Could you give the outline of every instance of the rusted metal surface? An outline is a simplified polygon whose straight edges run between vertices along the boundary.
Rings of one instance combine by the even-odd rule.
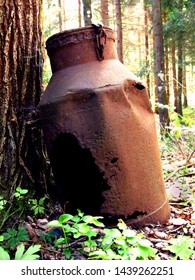
[[[146,89],[142,82],[122,64],[117,59],[113,33],[111,29],[104,27],[104,31],[107,35],[103,50],[103,59],[98,61],[95,43],[97,34],[92,27],[87,27],[57,34],[50,38],[47,43],[48,53],[50,57],[53,74],[51,79],[39,105],[40,116],[43,128],[44,135],[54,172],[59,198],[64,205],[65,202],[67,211],[74,211],[78,208],[90,214],[106,214],[119,217],[124,217],[130,223],[140,224],[162,222],[166,221],[169,216],[169,206],[163,180],[161,162],[157,138],[154,115],[151,109]]]

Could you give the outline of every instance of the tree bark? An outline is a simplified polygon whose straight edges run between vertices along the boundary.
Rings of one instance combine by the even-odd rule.
[[[175,110],[181,117],[182,115],[182,91],[183,73],[183,32],[182,30],[178,30],[177,35],[177,39],[178,57],[178,87],[176,99],[176,110]],[[183,0],[179,0],[178,6],[178,10],[181,12],[182,12],[183,6]]]
[[[171,50],[171,55],[172,69],[172,73],[173,85],[174,101],[174,105],[176,109],[177,97],[177,79],[176,66],[175,51],[175,43],[176,42],[172,41]]]
[[[183,65],[182,67],[183,61],[183,56],[182,43],[182,39],[181,37],[178,41],[178,87],[176,101],[176,111],[181,117],[182,115],[182,90],[183,74]]]
[[[123,61],[123,41],[122,28],[122,24],[121,9],[121,5],[120,0],[116,0],[115,5],[116,15],[117,35],[117,48],[118,58],[122,63]]]
[[[41,0],[6,0],[0,2],[0,12],[1,16],[0,29],[1,42],[0,47],[0,121],[0,193],[6,196],[12,195],[15,189],[18,185],[28,187],[32,186],[38,188],[46,186],[46,163],[44,155],[45,150],[43,144],[42,137],[42,133],[36,123],[36,105],[38,104],[42,90],[42,67],[43,63],[42,54],[40,23]]]
[[[63,21],[62,16],[63,18],[62,13],[62,4],[61,0],[58,0],[58,5],[59,13],[58,11],[59,17],[59,31],[62,32],[63,28]]]
[[[155,49],[156,74],[157,83],[158,103],[163,104],[161,105],[166,105],[168,104],[166,96],[165,86],[164,65],[164,48],[163,33],[162,20],[161,5],[160,0],[152,0],[153,23],[154,29]],[[163,107],[159,107],[158,111],[161,125],[164,127],[169,125],[169,118],[168,109]]]
[[[109,21],[108,6],[108,0],[101,0],[101,13],[102,21],[103,25],[107,26],[109,25]]]
[[[188,101],[187,94],[187,90],[186,75],[186,67],[187,66],[183,65],[183,79],[182,83],[183,87],[183,107],[186,108],[188,107]]]
[[[149,98],[150,96],[150,72],[149,67],[150,69],[149,56],[149,40],[148,23],[148,11],[146,3],[146,0],[144,0],[144,13],[145,11],[144,15],[145,31],[145,52],[146,74],[146,81],[148,92]]]
[[[84,22],[85,26],[90,26],[92,22],[92,13],[91,4],[91,0],[83,0],[83,8]]]
[[[81,0],[78,0],[78,22],[80,28],[82,26],[81,15]]]

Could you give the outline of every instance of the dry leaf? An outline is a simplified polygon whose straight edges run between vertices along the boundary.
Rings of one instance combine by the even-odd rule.
[[[194,211],[191,215],[191,224],[194,225],[195,225],[195,213]]]
[[[169,237],[167,233],[155,230],[157,231],[154,232],[154,236],[158,238],[166,240],[170,238]]]
[[[188,222],[187,221],[181,218],[173,218],[169,220],[171,224],[176,225],[174,226],[179,226],[184,225]]]

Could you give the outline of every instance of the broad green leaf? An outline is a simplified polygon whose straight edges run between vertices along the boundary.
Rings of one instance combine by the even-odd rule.
[[[1,246],[0,248],[0,260],[10,260],[10,256],[9,256],[8,252],[6,252]]]
[[[4,241],[4,236],[2,235],[0,235],[0,242]]]
[[[60,246],[58,245],[65,244],[66,243],[65,238],[61,237],[60,238],[56,240],[55,245],[56,246]]]
[[[15,260],[21,260],[22,258],[23,252],[24,254],[25,246],[22,244],[20,244],[17,248],[17,250],[15,256]]]
[[[95,217],[88,215],[86,217],[85,215],[82,219],[83,221],[89,224],[94,224],[96,226],[100,227],[104,227],[104,224],[102,222],[98,221],[98,219],[102,219],[104,217],[99,216],[95,216]]]
[[[31,245],[24,254],[21,255],[21,251],[19,254],[20,258],[20,260],[34,260],[39,258],[40,256],[38,254],[34,254],[36,253],[40,250],[41,246],[42,245]],[[21,246],[24,244],[19,245]]]
[[[192,255],[195,254],[195,250],[193,250],[195,244],[194,239],[189,237],[190,236],[181,236],[181,235],[176,238],[177,239],[171,239],[169,242],[172,244],[170,245],[165,247],[164,249],[168,250],[175,254],[175,259],[179,258],[183,260],[189,260]]]
[[[69,214],[62,214],[61,216],[60,214],[59,221],[61,224],[66,222],[70,220],[73,216]]]
[[[157,250],[151,247],[147,246],[145,246],[138,244],[137,247],[139,249],[140,253],[138,257],[139,257],[139,259],[147,260],[155,257],[155,256],[157,252]]]
[[[47,225],[47,226],[52,227],[62,227],[62,224],[57,220],[54,220],[50,221]]]
[[[39,199],[39,205],[43,205],[45,200],[45,197],[43,197]]]
[[[89,225],[88,225],[85,223],[80,223],[82,224],[78,224],[78,228],[79,232],[81,232],[83,234],[87,233],[90,229]]]
[[[114,238],[118,237],[122,235],[120,231],[119,230],[114,228],[112,229],[106,229],[108,228],[104,229],[103,231],[105,234],[106,235],[112,238]]]

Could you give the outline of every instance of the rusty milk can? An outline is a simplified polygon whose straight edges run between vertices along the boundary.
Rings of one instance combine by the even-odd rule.
[[[122,217],[130,223],[141,224],[163,222],[169,218],[169,205],[164,184],[159,149],[157,139],[154,115],[151,109],[146,89],[142,82],[125,67],[117,58],[114,35],[112,29],[100,25],[70,30],[53,35],[47,40],[46,45],[51,64],[53,74],[38,106],[45,139],[55,178],[58,198],[65,207],[67,212],[75,212],[77,208],[82,210],[87,214],[103,214],[115,217]]]

